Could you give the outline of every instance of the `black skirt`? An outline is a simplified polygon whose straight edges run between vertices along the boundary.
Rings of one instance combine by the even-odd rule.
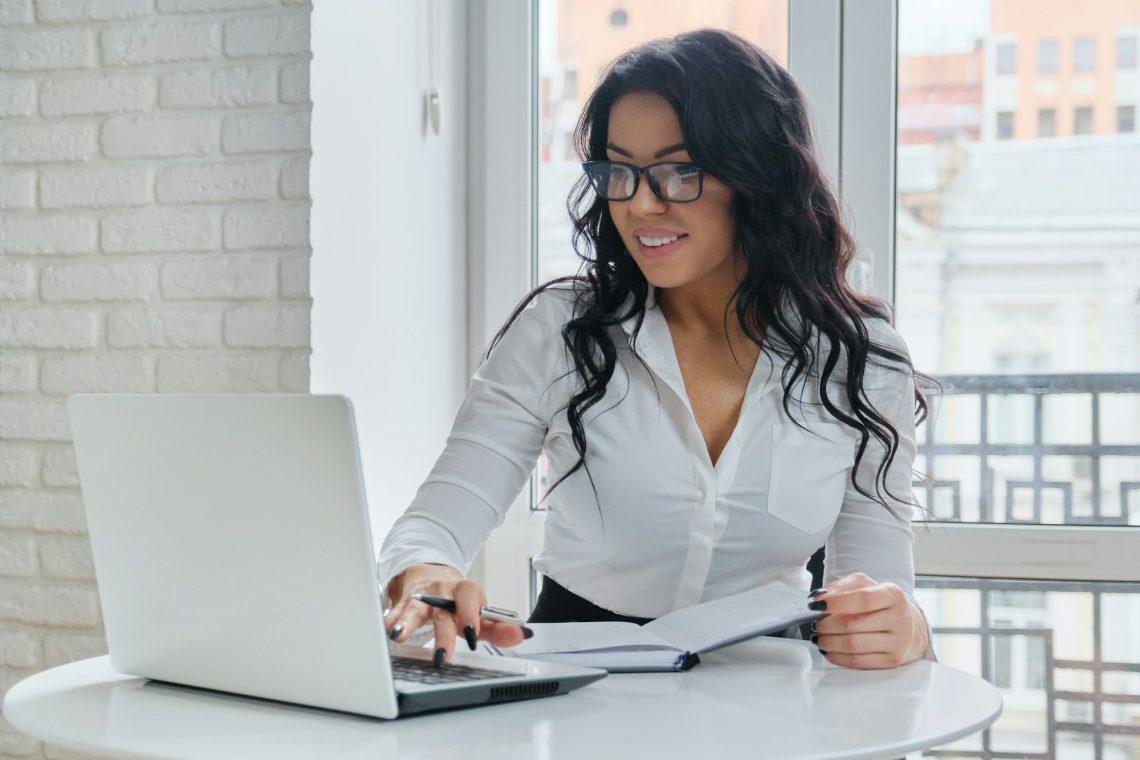
[[[543,575],[541,591],[527,623],[585,622],[629,622],[641,625],[651,622],[654,618],[627,616],[601,607],[587,600],[562,586],[548,576]],[[794,626],[767,635],[796,639],[801,639],[799,626]]]

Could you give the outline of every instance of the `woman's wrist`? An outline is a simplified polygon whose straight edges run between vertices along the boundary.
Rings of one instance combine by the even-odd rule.
[[[904,654],[903,663],[907,663],[924,657],[930,646],[930,629],[926,618],[922,610],[916,601],[908,596],[906,600],[910,618],[911,631],[910,642]]]

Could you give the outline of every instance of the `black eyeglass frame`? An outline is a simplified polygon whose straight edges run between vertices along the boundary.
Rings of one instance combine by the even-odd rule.
[[[622,202],[632,199],[636,194],[639,188],[641,176],[644,174],[654,195],[661,201],[669,203],[690,203],[699,199],[703,192],[703,185],[704,169],[691,162],[662,161],[639,168],[625,162],[606,160],[585,161],[581,165],[589,180],[591,186],[599,196],[609,201]],[[691,167],[697,171],[698,186],[697,193],[694,198],[686,200],[674,200],[664,197],[658,184],[649,173],[649,169],[664,165],[673,165]],[[593,180],[590,167],[603,164],[625,166],[632,171],[634,176],[634,183],[632,193],[627,198],[611,198],[598,191],[597,187]]]

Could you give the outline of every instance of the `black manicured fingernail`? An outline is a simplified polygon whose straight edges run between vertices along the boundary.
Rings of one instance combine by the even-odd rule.
[[[442,666],[446,653],[445,648],[441,647],[435,650],[433,658],[433,665],[438,668]]]
[[[808,597],[813,598],[827,592],[827,589],[822,587],[813,590],[809,592]]]
[[[389,633],[389,639],[394,640],[403,632],[403,624],[401,623],[394,626]]]
[[[827,600],[814,600],[807,605],[809,609],[817,611],[822,611],[827,609]]]
[[[810,637],[810,642],[813,644],[818,645],[819,635],[817,634],[812,634]]]
[[[534,631],[528,627],[524,626],[522,628],[524,635],[524,639],[531,639],[534,635]]]
[[[464,635],[468,646],[471,651],[476,651],[476,634],[472,625],[467,625],[464,629]]]
[[[820,650],[821,655],[826,655],[828,652],[824,650],[820,649],[819,652]]]

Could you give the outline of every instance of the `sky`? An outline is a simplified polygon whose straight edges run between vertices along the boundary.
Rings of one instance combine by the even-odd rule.
[[[900,56],[939,53],[966,52],[973,49],[975,38],[984,37],[989,29],[989,0],[899,0],[899,17],[898,40]]]

